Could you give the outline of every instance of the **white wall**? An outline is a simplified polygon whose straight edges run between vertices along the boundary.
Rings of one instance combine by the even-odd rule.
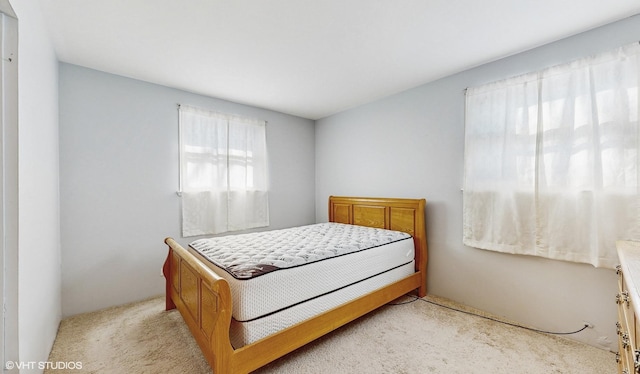
[[[345,195],[423,197],[427,199],[427,224],[429,252],[428,277],[428,292],[455,300],[542,329],[554,331],[571,331],[581,328],[584,320],[593,323],[596,327],[569,337],[604,349],[617,350],[615,330],[616,310],[613,297],[616,291],[616,276],[614,271],[580,264],[498,253],[466,247],[462,243],[462,187],[464,139],[464,88],[536,70],[640,40],[640,15],[632,18],[492,63],[317,121],[316,126],[316,214],[318,222],[327,220],[326,201],[329,195]]]
[[[178,120],[177,103],[189,104],[268,120],[267,139],[270,173],[270,228],[279,228],[315,222],[314,121],[211,98],[68,64],[60,63],[60,122],[62,273],[63,316],[67,316],[164,294],[164,283],[160,271],[167,252],[163,239],[169,235],[184,244],[193,239],[180,239],[180,203],[176,193],[178,186]]]
[[[58,80],[57,59],[48,37],[44,21],[37,0],[11,1],[19,21],[18,89],[19,93],[18,125],[19,129],[19,162],[18,175],[19,197],[18,262],[19,358],[21,362],[46,361],[55,337],[61,316],[60,296],[61,292],[59,193],[58,94]]]

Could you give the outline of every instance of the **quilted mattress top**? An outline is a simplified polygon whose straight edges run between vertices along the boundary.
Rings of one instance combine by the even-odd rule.
[[[396,231],[336,223],[321,223],[284,229],[195,240],[188,245],[202,254],[213,263],[237,279],[250,279],[276,270],[300,266],[311,263],[368,249],[411,238],[409,234]]]

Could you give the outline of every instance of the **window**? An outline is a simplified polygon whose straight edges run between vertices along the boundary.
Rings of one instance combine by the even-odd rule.
[[[205,235],[268,226],[269,222],[268,205],[266,136],[266,122],[237,116],[223,114],[181,104],[179,111],[180,123],[180,188],[182,199],[182,218],[183,236]]]
[[[639,149],[640,142],[638,118],[638,84],[640,77],[640,45],[635,43],[607,53],[503,81],[468,89],[466,97],[465,142],[465,164],[463,194],[463,240],[466,245],[485,249],[587,263],[604,267],[614,267],[618,260],[615,248],[615,240],[640,240]]]

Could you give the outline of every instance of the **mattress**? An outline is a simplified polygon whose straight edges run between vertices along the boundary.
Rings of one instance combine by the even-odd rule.
[[[233,302],[233,318],[238,324],[256,321],[337,291],[397,268],[414,263],[414,242],[410,235],[396,231],[336,223],[321,223],[287,229],[196,240],[189,245],[215,266],[216,273],[227,280],[230,286]]]
[[[232,346],[236,349],[240,348],[300,322],[348,302],[358,297],[378,289],[409,276],[415,272],[414,261],[389,270],[383,273],[322,296],[252,321],[242,322],[232,320],[230,328],[230,339]]]

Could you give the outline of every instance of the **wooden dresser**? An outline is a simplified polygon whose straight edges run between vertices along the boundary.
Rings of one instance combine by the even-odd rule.
[[[619,344],[617,357],[619,373],[630,374],[640,374],[640,347],[638,343],[640,342],[640,322],[635,312],[640,310],[640,242],[624,241],[617,241],[616,245],[620,261],[620,265],[617,267],[618,279],[618,293],[616,296],[616,302],[618,306],[618,314],[617,331]]]

